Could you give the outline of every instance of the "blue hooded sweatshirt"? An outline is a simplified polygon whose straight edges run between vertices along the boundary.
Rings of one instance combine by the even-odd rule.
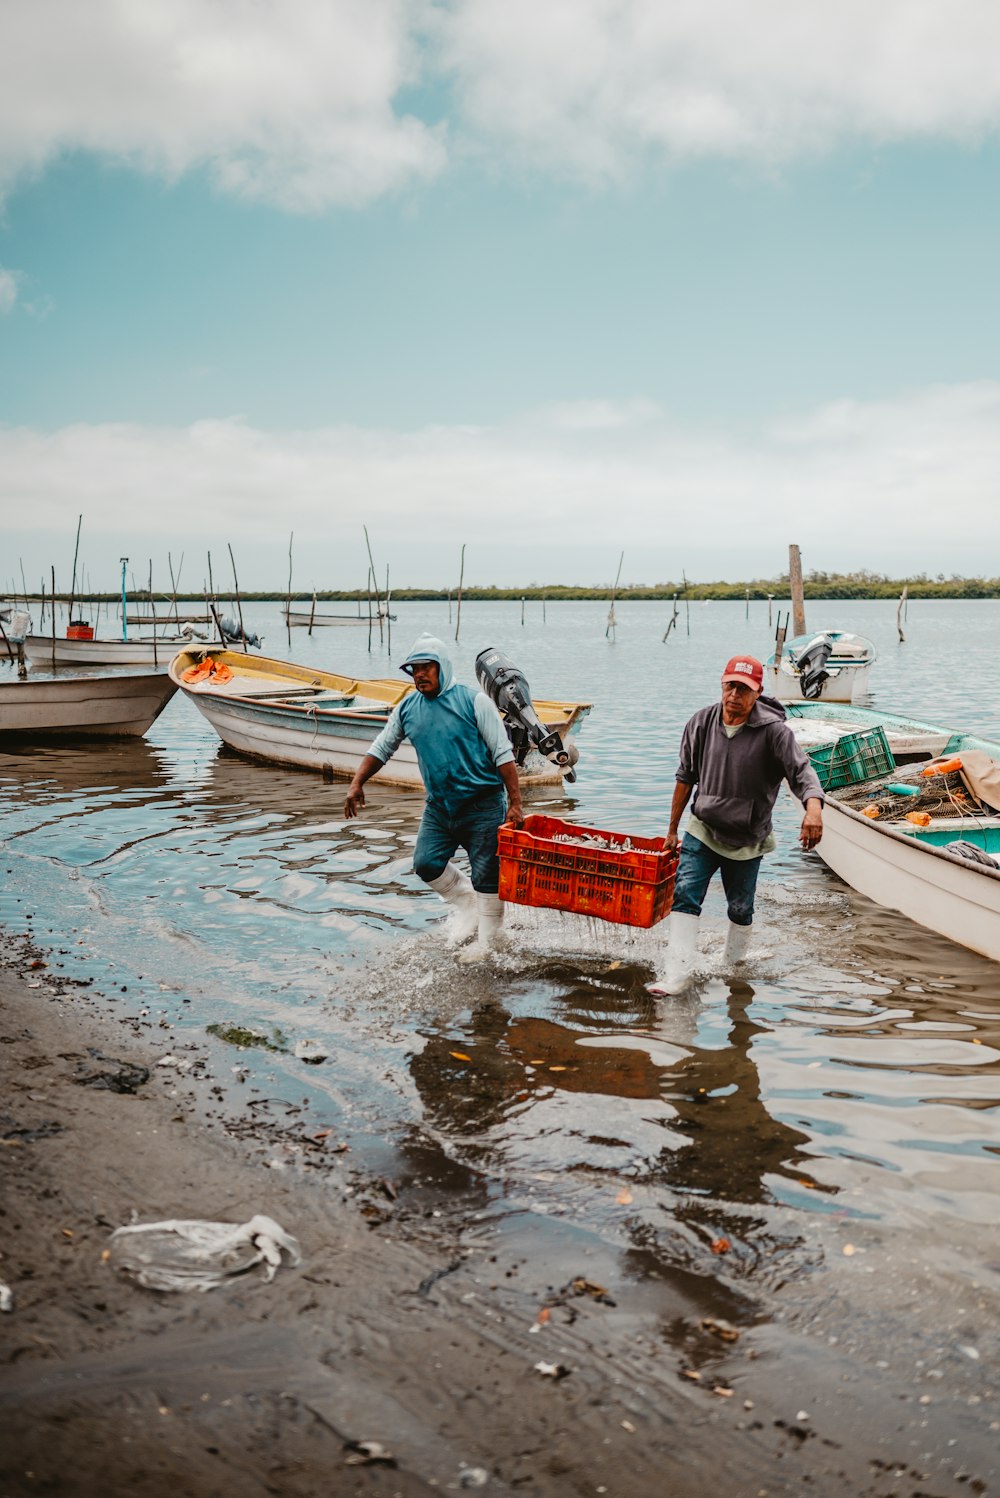
[[[385,727],[367,751],[385,764],[407,738],[416,753],[428,801],[444,807],[453,814],[474,798],[503,789],[498,767],[514,761],[513,752],[499,713],[486,695],[454,681],[453,665],[446,646],[436,636],[422,634],[400,668],[410,674],[415,663],[431,661],[439,665],[440,689],[433,698],[414,691],[395,707]]]

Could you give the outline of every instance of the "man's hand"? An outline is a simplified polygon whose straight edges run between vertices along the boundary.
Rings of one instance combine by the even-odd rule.
[[[806,812],[800,830],[800,843],[802,848],[807,851],[813,849],[820,842],[823,830],[822,813],[822,804],[818,799],[812,798],[806,802]]]
[[[366,805],[363,786],[352,781],[344,805],[344,815],[347,820],[357,817],[360,811]]]
[[[520,828],[523,824],[525,819],[522,804],[520,800],[510,799],[504,825],[510,826],[514,828]]]
[[[678,831],[668,831],[665,838],[667,851],[675,852],[680,849],[682,839]]]

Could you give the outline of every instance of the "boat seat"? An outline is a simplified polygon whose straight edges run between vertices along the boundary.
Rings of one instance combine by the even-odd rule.
[[[320,695],[324,689],[301,683],[291,686],[287,681],[283,682],[273,679],[259,679],[236,672],[230,681],[218,683],[210,679],[185,685],[190,689],[211,691],[212,695],[220,695],[288,700],[299,698],[306,702]]]

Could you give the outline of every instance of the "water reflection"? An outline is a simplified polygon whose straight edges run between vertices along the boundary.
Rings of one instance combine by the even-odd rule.
[[[175,992],[180,1024],[246,1019],[330,1041],[332,1061],[308,1074],[289,1057],[271,1061],[277,1090],[311,1097],[385,1154],[395,1149],[411,1175],[500,1213],[560,1214],[629,1252],[635,1274],[656,1275],[668,1264],[706,1273],[715,1238],[733,1245],[714,1267],[732,1278],[810,1259],[820,1219],[842,1211],[952,1238],[952,1251],[979,1262],[973,1225],[992,1220],[1000,1143],[1000,969],[857,897],[793,846],[797,807],[778,802],[779,849],[762,878],[760,947],[749,986],[712,978],[686,999],[655,1007],[642,989],[657,943],[610,928],[589,936],[571,917],[522,923],[513,953],[480,974],[460,974],[436,937],[440,907],[409,872],[421,798],[373,781],[364,818],[343,823],[343,783],[243,760],[223,749],[205,721],[178,696],[143,740],[0,754],[0,819],[10,875],[0,900],[14,928],[28,910],[53,931],[80,925],[73,961],[148,1004]],[[547,624],[520,629],[520,605],[472,605],[464,616],[458,675],[469,682],[477,649],[504,643],[540,694],[587,698],[596,704],[580,735],[580,776],[570,799],[546,792],[533,807],[598,825],[655,834],[666,817],[681,723],[716,694],[719,662],[742,648],[766,654],[766,607],[713,606],[663,646],[669,605],[623,606],[615,647],[603,640],[606,607],[549,604]],[[894,603],[851,605],[848,625],[875,639],[883,652],[871,682],[877,703],[984,733],[1000,733],[975,679],[1000,605],[911,606],[907,648],[895,648]],[[294,635],[294,657],[354,674],[391,675],[395,662],[361,638],[333,641]],[[397,645],[426,628],[447,633],[447,605],[400,605]],[[708,906],[705,931],[721,930],[722,907]]]
[[[442,1151],[505,1186],[505,1209],[554,1209],[593,1223],[640,1253],[631,1272],[662,1273],[666,1265],[700,1273],[711,1272],[710,1245],[724,1241],[731,1275],[746,1276],[802,1255],[801,1237],[780,1220],[784,1196],[777,1183],[833,1197],[840,1188],[819,1182],[813,1173],[812,1137],[769,1109],[754,1046],[770,1029],[751,1015],[755,990],[744,982],[726,985],[702,1040],[703,1001],[657,1007],[641,987],[645,971],[625,966],[576,968],[569,962],[542,967],[548,981],[564,980],[541,1013],[517,1013],[492,1001],[478,1005],[461,1028],[430,1031],[409,1064],[428,1128],[440,1136]]]

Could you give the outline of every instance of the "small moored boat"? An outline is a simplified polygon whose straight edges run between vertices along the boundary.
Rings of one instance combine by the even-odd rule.
[[[793,701],[858,702],[867,692],[871,667],[878,655],[873,641],[847,631],[827,630],[799,636],[785,642],[779,651],[772,652],[765,665],[765,692],[783,702]]]
[[[407,681],[396,679],[358,679],[297,664],[215,647],[193,646],[181,651],[169,664],[170,677],[217,732],[225,744],[241,754],[269,762],[315,770],[350,779],[395,706],[414,687]],[[572,735],[590,711],[590,703],[538,701],[533,705],[546,731]],[[379,783],[423,789],[416,754],[406,741],[379,775]],[[519,774],[525,786],[559,785],[572,766],[560,767],[532,748]]]
[[[359,612],[355,614],[337,613],[324,613],[308,610],[294,610],[286,605],[282,609],[282,616],[288,628],[299,627],[317,628],[324,627],[341,627],[360,626],[369,624],[369,614]],[[382,608],[377,611],[373,611],[370,617],[372,623],[378,626],[380,619],[384,621],[389,620],[395,622],[396,617]]]
[[[102,736],[143,736],[177,690],[166,670],[159,672],[110,672],[0,681],[0,739],[8,737],[49,739],[53,737]]]
[[[827,786],[823,836],[817,851],[834,873],[864,896],[983,956],[1000,962],[1000,742],[888,714],[854,708],[839,711],[824,704],[788,704],[789,721]]]
[[[174,654],[189,641],[189,636],[177,635],[124,639],[103,639],[29,634],[23,642],[24,654],[28,661],[39,666],[53,665],[129,665],[166,666]]]

